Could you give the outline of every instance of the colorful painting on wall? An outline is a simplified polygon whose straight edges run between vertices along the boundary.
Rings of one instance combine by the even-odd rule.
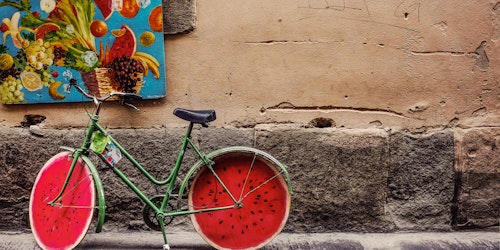
[[[78,92],[69,88],[69,79],[74,78],[90,93],[97,96],[104,96],[111,92],[122,92],[137,93],[145,99],[154,99],[166,96],[166,81],[164,51],[162,0],[1,0],[0,5],[0,17],[2,21],[0,25],[0,102],[4,104],[24,104],[86,101]]]

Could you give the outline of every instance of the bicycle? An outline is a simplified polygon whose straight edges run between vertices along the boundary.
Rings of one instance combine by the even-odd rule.
[[[195,229],[206,242],[216,249],[240,249],[259,248],[270,242],[283,229],[290,211],[292,189],[287,167],[270,155],[260,150],[248,147],[236,146],[220,149],[204,155],[191,139],[191,132],[195,124],[205,126],[216,119],[215,110],[191,110],[176,108],[173,114],[189,123],[174,165],[166,179],[158,180],[115,140],[99,123],[100,108],[106,100],[119,98],[128,106],[138,109],[124,99],[141,97],[135,94],[118,92],[110,93],[103,97],[92,96],[83,90],[77,83],[76,79],[71,79],[69,85],[94,102],[93,113],[87,112],[90,119],[81,148],[60,147],[65,150],[57,154],[45,163],[36,178],[30,198],[29,215],[31,229],[38,245],[45,249],[70,249],[75,247],[82,241],[90,226],[95,210],[97,214],[96,233],[101,232],[104,222],[106,206],[103,185],[96,167],[91,160],[89,154],[93,151],[145,204],[142,210],[145,223],[153,229],[161,231],[164,243],[163,248],[169,249],[166,231],[166,227],[174,216],[189,215]],[[147,197],[120,169],[119,160],[126,159],[146,177],[153,185],[166,186],[165,193]],[[186,149],[193,149],[199,160],[188,169],[180,184],[176,184]],[[177,206],[172,205],[170,201],[177,202]],[[178,190],[177,195],[173,194],[174,190]],[[185,201],[187,191],[187,208]]]

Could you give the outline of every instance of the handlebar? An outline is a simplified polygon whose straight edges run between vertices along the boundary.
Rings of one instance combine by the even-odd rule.
[[[101,97],[96,97],[98,96],[91,95],[81,88],[77,83],[76,79],[72,78],[69,82],[70,82],[69,85],[75,88],[85,97],[93,100],[96,105],[98,105],[104,101],[105,101],[110,98],[116,96],[123,97],[121,98],[120,99],[120,103],[128,106],[133,108],[137,110],[139,110],[138,108],[133,105],[129,103],[126,103],[125,100],[127,98],[142,99],[142,96],[132,93],[118,92],[114,92],[110,93],[105,96]]]

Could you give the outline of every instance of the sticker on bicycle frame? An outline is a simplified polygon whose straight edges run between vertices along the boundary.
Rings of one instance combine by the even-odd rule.
[[[90,151],[91,150],[98,154],[101,154],[104,150],[108,142],[108,137],[102,133],[97,131],[93,133],[92,140],[90,147]]]
[[[92,95],[102,97],[112,92],[126,92],[141,95],[143,99],[158,99],[166,95],[162,0],[6,0],[1,0],[0,8],[0,104],[23,104],[77,102],[89,101],[69,86],[69,79],[76,78],[79,85]]]
[[[121,152],[114,143],[110,142],[108,142],[105,147],[103,152],[101,154],[104,158],[110,165],[110,166],[114,166],[122,159],[122,155]]]

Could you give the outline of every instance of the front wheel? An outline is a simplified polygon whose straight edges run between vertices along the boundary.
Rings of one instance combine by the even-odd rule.
[[[284,177],[283,169],[276,160],[269,158],[255,150],[236,150],[227,152],[212,158],[214,165],[212,166],[213,172],[207,166],[203,166],[195,177],[189,190],[188,202],[191,210],[200,210],[234,205],[234,208],[216,211],[196,213],[191,215],[191,219],[196,230],[206,242],[218,249],[252,249],[259,248],[270,242],[284,227],[289,214],[291,198],[287,183]],[[216,176],[221,180],[219,183]]]
[[[61,152],[50,159],[43,167],[35,180],[30,200],[29,211],[30,225],[36,241],[41,248],[46,249],[71,249],[78,245],[85,235],[90,225],[95,205],[95,193],[94,182],[91,172],[81,159],[78,160],[75,166],[66,188],[60,199],[59,199],[52,204],[48,204],[60,193],[67,176],[73,160],[70,152]]]

